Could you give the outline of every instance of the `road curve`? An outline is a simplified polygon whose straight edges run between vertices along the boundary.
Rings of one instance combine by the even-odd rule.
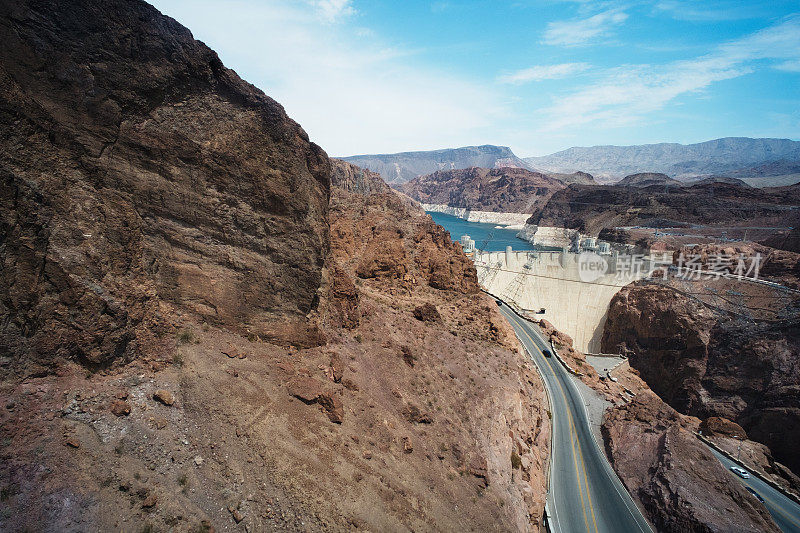
[[[751,476],[748,480],[736,476],[744,485],[756,491],[764,500],[764,504],[775,522],[784,533],[800,533],[800,505],[756,476],[748,470]],[[722,464],[728,469],[733,466],[741,466],[736,463],[713,448],[709,448]]]
[[[542,349],[549,348],[536,327],[518,316],[503,303],[499,310],[508,320],[538,368],[547,389],[551,404],[553,432],[553,449],[551,453],[550,488],[547,498],[551,530],[558,533],[570,533],[581,532],[594,533],[617,532],[621,533],[652,532],[650,526],[618,478],[592,435],[583,401],[565,368],[556,359],[543,357]]]

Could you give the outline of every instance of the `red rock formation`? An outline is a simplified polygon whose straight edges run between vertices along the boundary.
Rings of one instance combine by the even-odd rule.
[[[736,480],[691,432],[696,422],[681,416],[651,393],[641,393],[630,403],[612,409],[606,413],[602,427],[607,453],[616,471],[633,496],[638,499],[650,520],[658,531],[725,532],[736,531],[779,532],[766,509]]]
[[[797,392],[800,388],[800,322],[796,302],[784,291],[768,292],[766,287],[731,286],[728,280],[701,282],[692,291],[701,293],[700,297],[668,287],[637,284],[626,287],[617,294],[611,303],[602,341],[603,351],[627,351],[631,365],[658,395],[681,412],[704,418],[711,416],[724,417],[742,426],[750,437],[769,446],[776,458],[798,472],[800,467],[794,444],[800,436],[800,397]],[[737,304],[735,292],[754,290],[761,303],[750,308]],[[761,313],[770,313],[769,319],[758,319],[758,305],[765,307]],[[715,294],[726,295],[731,302],[716,298]]]
[[[378,193],[388,193],[391,189],[383,180],[379,174],[361,168],[353,164],[339,159],[331,158],[331,182],[332,186],[344,191],[366,195]]]
[[[743,440],[748,437],[744,429],[736,423],[721,417],[712,416],[707,418],[702,421],[699,427],[699,431],[705,436],[711,437],[716,436],[726,436]]]
[[[448,232],[433,222],[418,205],[394,192],[363,196],[337,189],[331,205],[331,221],[332,245],[334,254],[355,265],[354,273],[358,278],[384,280],[399,288],[407,290],[422,283],[441,290],[453,290],[464,293],[474,293],[479,290],[475,270],[471,262],[463,253],[459,244],[453,242]]]
[[[251,530],[536,530],[542,526],[550,425],[542,385],[492,300],[478,292],[474,269],[457,244],[410,200],[346,172],[328,215],[328,161],[280,106],[223,67],[214,53],[191,38],[188,30],[138,0],[22,1],[0,4],[0,306],[0,368],[0,489],[3,495],[3,529],[86,530],[224,530],[236,527]],[[441,322],[415,321],[412,310],[424,302],[437,306]],[[513,449],[520,458],[518,470],[508,462]],[[355,275],[365,256],[366,271],[368,278]],[[385,253],[386,234],[395,245]]]
[[[439,204],[485,211],[529,213],[547,201],[554,192],[564,188],[564,184],[560,181],[537,172],[533,172],[522,168],[498,168],[490,169],[474,167],[469,169],[438,171],[430,175],[418,177],[400,186],[401,190],[413,198],[424,203]]]

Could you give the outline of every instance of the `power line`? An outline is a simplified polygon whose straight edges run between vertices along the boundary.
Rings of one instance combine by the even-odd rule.
[[[485,266],[485,268],[498,271],[511,273],[522,276],[530,276],[556,280],[574,283],[591,284],[619,288],[625,287],[625,285],[598,282],[596,281],[587,282],[580,280],[573,280],[529,272],[525,272],[489,266]],[[761,298],[782,299],[786,296],[768,296],[764,295],[752,296],[742,295],[742,297],[751,298],[756,297]],[[685,292],[686,294],[710,296],[718,296],[720,294],[704,292]],[[648,282],[657,283],[657,281],[650,278],[641,278],[639,279]],[[659,283],[662,286],[683,292],[667,285]],[[704,281],[702,280],[681,280],[684,281]],[[733,278],[724,278],[728,280]]]

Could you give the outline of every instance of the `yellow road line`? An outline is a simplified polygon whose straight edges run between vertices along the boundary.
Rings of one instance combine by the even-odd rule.
[[[579,445],[578,449],[578,453],[586,487],[586,491],[595,532],[598,532],[596,521],[596,518],[588,482],[588,476],[586,472],[584,458]],[[572,430],[575,436],[575,439],[579,441],[575,424],[569,408],[567,410],[569,422]],[[569,403],[562,385],[558,379],[556,380],[565,403]],[[550,367],[554,374],[556,373],[552,363],[546,359],[537,345],[537,349]],[[527,332],[525,332],[527,336],[533,340]],[[533,346],[536,346],[535,341]]]
[[[595,532],[598,533],[595,514],[588,483],[588,478],[582,453],[579,444],[578,449],[578,453],[576,456],[574,442],[572,438],[570,439],[573,455],[573,459],[575,463],[576,475],[578,482],[585,523],[587,531],[591,531],[586,513],[583,494],[583,485],[581,481],[576,457],[579,456],[582,470],[586,487],[586,492],[592,517]],[[574,440],[580,443],[575,424],[568,406],[569,403],[562,385],[558,379],[555,379],[567,407],[567,411],[570,433],[574,436]],[[525,336],[529,339],[535,350],[539,352],[542,357],[555,375],[555,370],[541,351],[536,343],[530,335],[525,329],[524,325],[515,319],[517,318],[512,318],[520,327]]]

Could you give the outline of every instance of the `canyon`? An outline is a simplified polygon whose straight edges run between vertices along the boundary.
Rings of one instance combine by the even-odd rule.
[[[766,509],[713,455],[697,435],[744,455],[765,478],[795,495],[800,488],[794,444],[800,435],[800,254],[796,248],[800,185],[755,188],[733,178],[713,177],[688,184],[672,179],[723,172],[774,177],[794,169],[798,142],[769,139],[723,139],[699,145],[577,149],[523,161],[508,148],[489,145],[420,152],[329,158],[280,104],[233,72],[186,28],[141,0],[87,0],[65,3],[22,0],[0,5],[0,366],[0,529],[53,531],[324,531],[546,531],[555,475],[551,468],[555,422],[575,426],[554,415],[551,388],[507,317],[523,316],[554,352],[551,360],[579,389],[598,445],[635,503],[659,531],[778,531]],[[579,250],[468,253],[425,210],[518,229],[533,243]],[[769,225],[759,243],[696,243],[676,248],[633,232],[635,228],[693,225]],[[763,256],[762,284],[725,277],[685,281],[669,275],[680,253],[699,253],[707,265],[714,254]],[[634,249],[660,253],[660,260],[626,278],[614,274]],[[579,251],[601,254],[606,270],[587,281]],[[593,354],[619,362],[612,370],[594,368]],[[504,315],[491,293],[514,306],[518,315]],[[631,169],[618,185],[599,185],[622,171]]]
[[[721,417],[738,423],[750,438],[768,446],[776,458],[796,472],[800,471],[800,464],[792,444],[798,437],[798,398],[796,393],[800,378],[797,362],[800,357],[800,306],[800,299],[794,292],[763,287],[743,287],[741,282],[720,279],[694,282],[671,281],[667,286],[636,284],[624,288],[612,299],[602,340],[603,349],[628,353],[631,366],[639,371],[642,377],[658,395],[680,412],[702,418]],[[712,294],[727,294],[730,304]],[[771,312],[757,310],[767,305]]]
[[[0,406],[0,487],[3,497],[2,527],[20,531],[34,524],[41,530],[330,530],[463,529],[541,530],[543,523],[550,427],[543,384],[492,300],[479,292],[474,268],[448,234],[407,197],[391,190],[377,175],[328,157],[273,99],[239,78],[185,28],[143,2],[115,0],[59,4],[20,2],[0,6],[0,124],[2,306]]]

